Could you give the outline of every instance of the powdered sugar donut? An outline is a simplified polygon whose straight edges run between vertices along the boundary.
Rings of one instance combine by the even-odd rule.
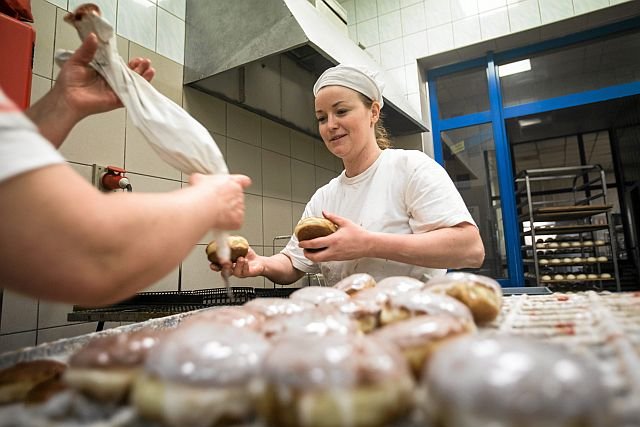
[[[332,335],[320,338],[297,336],[278,340],[267,356],[264,367],[266,390],[258,407],[262,417],[269,426],[286,427],[380,427],[390,425],[409,410],[413,386],[412,378],[406,363],[396,348],[382,341],[366,336]]]
[[[219,323],[214,328],[210,322],[194,322],[179,327],[164,339],[147,359],[144,371],[135,381],[131,398],[132,404],[143,417],[160,421],[169,426],[216,426],[228,422],[245,420],[253,414],[257,377],[270,344],[264,338],[252,330]]]

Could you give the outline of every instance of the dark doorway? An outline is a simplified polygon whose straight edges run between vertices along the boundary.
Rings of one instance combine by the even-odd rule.
[[[640,290],[640,255],[639,251],[640,229],[640,95],[514,118],[506,121],[506,129],[511,151],[514,174],[526,169],[536,169],[599,164],[605,170],[608,202],[614,205],[611,214],[615,230],[615,238],[618,244],[618,260],[622,290]],[[551,190],[547,197],[556,197]]]

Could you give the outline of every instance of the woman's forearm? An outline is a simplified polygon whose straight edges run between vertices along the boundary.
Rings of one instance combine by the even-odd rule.
[[[300,279],[305,273],[296,269],[293,265],[289,257],[283,254],[277,254],[270,257],[261,257],[264,267],[264,271],[262,275],[275,283],[286,285],[290,284]]]
[[[477,228],[470,224],[464,223],[456,226],[440,229],[425,233],[404,235],[383,233],[371,233],[367,246],[371,257],[386,259],[404,263],[433,268],[476,268],[481,266],[484,259],[484,248]]]

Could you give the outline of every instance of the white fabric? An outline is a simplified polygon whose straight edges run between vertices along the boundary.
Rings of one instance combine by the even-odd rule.
[[[421,233],[452,226],[465,222],[475,224],[462,198],[444,169],[436,162],[420,151],[392,149],[385,149],[372,165],[360,175],[350,178],[344,172],[317,191],[306,206],[303,217],[322,216],[322,210],[344,217],[370,231],[397,234]],[[328,262],[317,265],[308,260],[298,246],[297,240],[294,235],[282,252],[291,258],[295,268],[308,273],[322,273],[327,284],[331,286],[353,273],[369,273],[377,280],[391,276],[402,275],[424,280],[424,276],[433,277],[444,274],[446,270],[421,267],[382,259],[366,258],[349,261]]]
[[[0,89],[0,183],[20,174],[54,164],[65,163],[64,159],[48,140],[40,135],[37,128]]]
[[[108,83],[127,109],[134,125],[144,136],[154,150],[165,162],[184,173],[227,174],[228,169],[220,150],[207,130],[183,109],[158,91],[148,82],[138,74],[131,70],[118,53],[114,29],[108,22],[96,14],[89,12],[71,21],[83,41],[92,32],[98,36],[99,46],[91,65]],[[224,260],[229,258],[228,247],[225,233],[217,232],[215,237],[221,249],[219,256]],[[57,59],[60,63],[70,56],[69,52],[57,53]]]
[[[337,85],[349,88],[359,92],[371,99],[380,103],[380,109],[384,104],[382,96],[385,84],[378,73],[361,66],[353,65],[344,65],[340,64],[325,71],[318,79],[314,85],[313,92],[315,97],[323,87]]]

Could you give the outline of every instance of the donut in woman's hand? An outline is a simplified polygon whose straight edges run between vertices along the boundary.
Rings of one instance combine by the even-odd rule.
[[[244,257],[248,254],[249,244],[248,242],[243,236],[228,236],[227,243],[230,249],[230,258],[231,262],[236,262],[239,257]],[[220,267],[220,261],[217,252],[218,248],[215,240],[207,244],[206,251],[207,257],[210,262]]]
[[[313,239],[327,236],[335,232],[338,228],[336,224],[325,218],[317,217],[307,217],[300,220],[294,229],[294,233],[298,241],[312,240]],[[315,248],[313,249],[304,249],[312,252],[322,250],[322,248]]]

